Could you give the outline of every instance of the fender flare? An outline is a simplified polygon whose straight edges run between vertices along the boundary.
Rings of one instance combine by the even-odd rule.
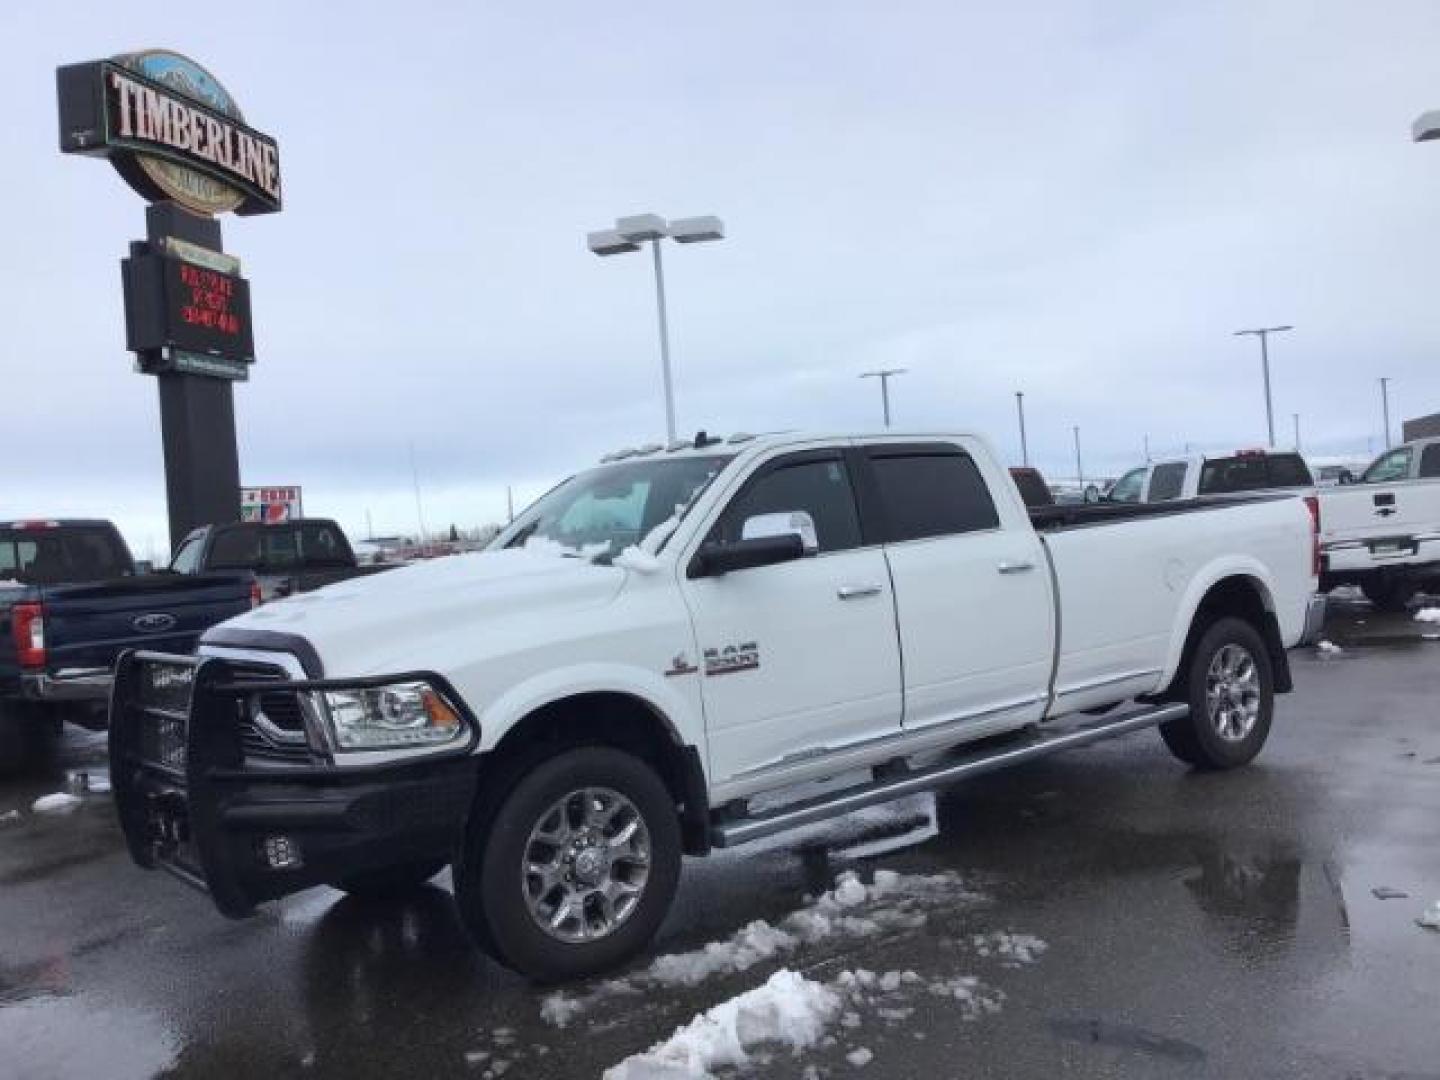
[[[1157,686],[1157,691],[1162,691],[1170,686],[1178,671],[1200,606],[1215,587],[1226,580],[1242,579],[1254,587],[1268,616],[1267,625],[1258,628],[1269,645],[1272,636],[1278,640],[1278,626],[1274,625],[1275,602],[1272,576],[1263,564],[1251,556],[1228,556],[1208,564],[1189,581],[1179,606],[1180,616],[1173,627],[1164,665]],[[1281,648],[1280,655],[1283,661],[1284,653]],[[1272,661],[1275,651],[1272,645]]]

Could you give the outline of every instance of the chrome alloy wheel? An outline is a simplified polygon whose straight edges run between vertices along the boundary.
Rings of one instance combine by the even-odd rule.
[[[1206,676],[1206,701],[1209,720],[1219,737],[1227,741],[1241,741],[1251,733],[1258,719],[1261,702],[1260,675],[1254,658],[1244,646],[1231,643],[1218,650],[1210,663]]]
[[[565,794],[545,811],[532,829],[522,857],[522,888],[531,916],[545,933],[565,943],[589,942],[608,936],[636,910],[648,879],[650,868],[650,834],[638,809],[628,798],[608,788],[586,788]]]

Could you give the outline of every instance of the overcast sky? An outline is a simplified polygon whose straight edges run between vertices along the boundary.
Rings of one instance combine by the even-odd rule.
[[[0,204],[4,466],[0,517],[88,514],[116,519],[141,554],[167,547],[157,390],[125,353],[118,260],[143,230],[143,203],[105,163],[58,153],[53,68],[141,47],[169,46],[202,62],[281,149],[286,209],[276,216],[224,219],[225,241],[251,278],[258,362],[236,396],[243,480],[304,485],[307,513],[335,515],[354,535],[415,530],[409,446],[413,444],[428,526],[480,524],[503,516],[507,483],[524,499],[609,449],[663,435],[653,284],[647,258],[591,256],[583,235],[627,213],[720,214],[726,241],[666,251],[681,431],[878,427],[879,387],[857,375],[878,365],[910,368],[891,388],[897,426],[981,431],[1018,460],[1013,391],[1025,390],[1032,459],[1051,474],[1074,474],[1071,425],[1080,425],[1087,473],[1116,473],[1152,449],[1260,444],[1266,432],[1257,347],[1238,327],[1295,323],[1272,347],[1277,427],[1287,444],[1298,411],[1307,451],[1365,453],[1382,439],[1377,376],[1391,376],[1396,419],[1440,409],[1440,146],[1410,143],[1410,121],[1440,102],[1440,2],[1278,2],[825,3],[399,4],[182,6],[136,3],[5,4]]]

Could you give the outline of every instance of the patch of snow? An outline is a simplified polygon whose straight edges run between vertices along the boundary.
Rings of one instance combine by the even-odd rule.
[[[12,809],[0,814],[0,823],[7,823],[21,820],[22,815],[18,809]]]
[[[640,548],[632,545],[625,548],[612,560],[612,565],[641,574],[651,574],[659,571],[661,564],[658,558],[654,555],[644,551]]]
[[[973,936],[972,943],[977,954],[983,957],[996,957],[1015,965],[1033,963],[1049,946],[1041,939],[1032,935],[998,931]]]
[[[80,797],[64,792],[57,792],[37,798],[32,806],[32,811],[39,814],[61,815],[70,813],[80,806],[83,801]]]
[[[853,1066],[858,1068],[866,1066],[873,1060],[874,1056],[872,1051],[865,1047],[861,1047],[849,1052],[846,1056],[847,1061]]]
[[[842,1007],[841,997],[833,988],[783,968],[772,975],[764,984],[720,1003],[676,1030],[670,1037],[606,1070],[602,1080],[652,1080],[712,1077],[717,1067],[743,1067],[751,1062],[751,1051],[762,1044],[777,1044],[800,1052],[818,1043]]]
[[[790,955],[800,948],[832,939],[859,939],[924,925],[933,909],[952,909],[958,904],[980,899],[965,889],[957,874],[909,875],[878,869],[868,885],[851,869],[838,874],[833,887],[773,925],[763,920],[754,920],[729,937],[694,950],[661,956],[641,971],[604,982],[587,993],[573,997],[561,990],[545,996],[540,1007],[543,1020],[562,1028],[605,999],[676,986],[693,987],[713,977],[746,971],[758,964]]]
[[[1437,900],[1416,919],[1418,925],[1428,929],[1440,931],[1440,900]]]
[[[933,996],[952,999],[962,1008],[961,1019],[967,1021],[974,1021],[984,1014],[998,1012],[1004,999],[1002,992],[986,986],[975,976],[957,976],[937,979],[928,984],[928,991]]]
[[[1440,607],[1425,607],[1417,611],[1414,616],[1415,621],[1423,623],[1431,623],[1440,624]]]
[[[1335,655],[1343,652],[1343,648],[1326,639],[1320,639],[1316,644],[1317,651],[1324,655]]]

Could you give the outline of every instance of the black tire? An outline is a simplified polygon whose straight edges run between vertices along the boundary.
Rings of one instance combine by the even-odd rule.
[[[1202,770],[1224,770],[1247,764],[1258,754],[1268,737],[1273,717],[1274,697],[1273,669],[1265,642],[1257,628],[1242,619],[1227,617],[1210,624],[1190,651],[1176,684],[1176,698],[1190,705],[1188,717],[1160,725],[1160,732],[1168,748],[1180,760]],[[1220,676],[1223,686],[1213,700],[1211,695],[1212,665],[1223,665],[1222,653],[1229,659],[1238,659],[1245,673],[1253,670],[1254,687],[1249,689],[1249,678]],[[1253,701],[1253,717],[1244,717]]]
[[[0,777],[18,776],[32,770],[44,761],[52,752],[61,735],[62,725],[57,717],[44,714],[40,705],[29,702],[16,701],[8,703],[0,703]]]
[[[681,837],[675,800],[652,767],[630,754],[605,746],[583,746],[561,752],[528,770],[492,811],[478,805],[456,866],[456,898],[464,924],[479,947],[509,968],[545,983],[599,974],[612,969],[641,952],[650,942],[668,911],[678,883],[681,861]],[[606,789],[626,799],[648,835],[646,876],[635,902],[606,934],[586,941],[565,941],[542,929],[526,894],[528,877],[521,871],[531,850],[532,833],[566,797],[590,788]],[[559,885],[562,894],[569,895],[567,885]]]
[[[414,861],[354,875],[334,883],[334,887],[360,899],[386,899],[404,895],[416,891],[439,873],[447,863],[442,859]]]
[[[1381,578],[1364,582],[1361,586],[1363,594],[1378,610],[1394,613],[1405,612],[1409,602],[1418,590],[1416,583],[1410,578]]]

